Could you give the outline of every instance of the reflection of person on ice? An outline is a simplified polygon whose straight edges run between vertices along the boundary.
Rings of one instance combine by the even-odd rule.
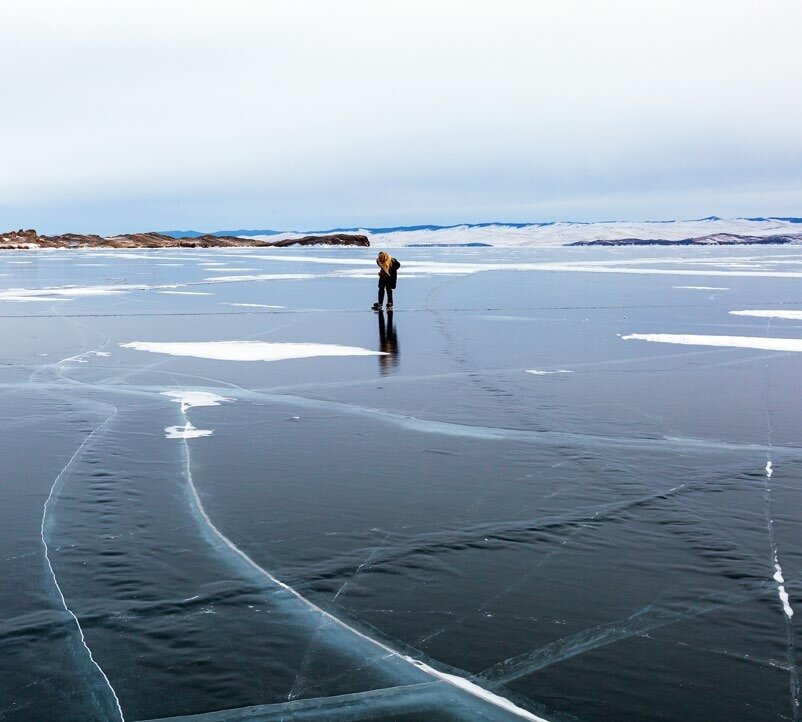
[[[382,375],[386,375],[399,365],[399,351],[397,334],[393,322],[393,310],[388,308],[386,320],[383,310],[378,312],[380,347],[382,354],[378,357],[379,361],[379,370]]]
[[[381,309],[386,291],[387,295],[387,309],[393,309],[393,291],[396,287],[397,281],[397,272],[401,265],[398,260],[394,258],[387,253],[383,251],[378,254],[376,262],[379,267],[378,296],[378,302],[371,307],[375,310]]]

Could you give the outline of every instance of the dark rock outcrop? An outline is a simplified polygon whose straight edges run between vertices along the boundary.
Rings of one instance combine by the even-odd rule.
[[[309,245],[344,245],[369,247],[370,243],[367,237],[363,235],[339,233],[335,234],[319,236],[311,235],[293,239],[288,239],[272,242],[267,242],[266,245],[277,247],[284,247],[296,245],[306,246]]]
[[[0,233],[0,249],[73,248],[196,248],[223,247],[276,247],[325,245],[336,246],[352,246],[369,247],[370,243],[367,237],[363,235],[338,233],[329,235],[311,236],[270,242],[232,236],[203,235],[177,238],[156,232],[136,233],[105,237],[99,235],[70,233],[53,236],[41,236],[31,229]]]

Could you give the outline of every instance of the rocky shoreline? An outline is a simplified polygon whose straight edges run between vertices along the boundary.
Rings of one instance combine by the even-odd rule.
[[[195,237],[174,237],[156,232],[125,234],[108,237],[70,233],[52,236],[39,235],[34,229],[22,230],[0,233],[0,250],[71,249],[105,248],[126,249],[191,248],[234,247],[260,247],[317,246],[317,245],[370,247],[370,243],[366,235],[340,233],[324,235],[312,235],[271,242],[232,236],[203,235]]]

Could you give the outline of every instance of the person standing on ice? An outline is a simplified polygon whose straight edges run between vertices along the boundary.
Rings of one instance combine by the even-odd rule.
[[[384,301],[385,290],[387,294],[387,309],[393,309],[393,291],[396,287],[397,281],[397,272],[401,265],[399,261],[383,251],[378,254],[376,262],[379,267],[378,294],[378,302],[373,305],[373,310],[380,310]]]

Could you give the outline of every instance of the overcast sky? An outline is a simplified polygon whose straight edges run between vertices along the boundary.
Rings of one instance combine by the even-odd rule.
[[[797,0],[424,0],[270,0],[254,1],[1,0],[0,19],[0,230],[32,226],[43,232],[253,228],[293,229],[457,222],[692,218],[709,215],[802,215],[802,3]]]

